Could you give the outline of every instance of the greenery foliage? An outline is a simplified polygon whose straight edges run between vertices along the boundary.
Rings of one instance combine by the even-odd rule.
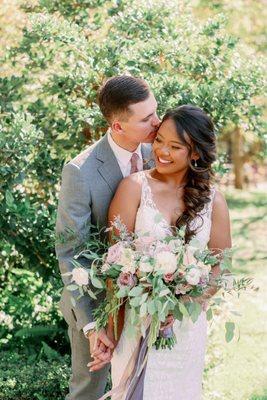
[[[46,359],[39,359],[29,358],[24,355],[12,354],[5,352],[0,353],[0,400],[48,400],[63,399],[67,392],[68,383],[70,372],[68,356],[56,358],[51,348],[46,349]]]

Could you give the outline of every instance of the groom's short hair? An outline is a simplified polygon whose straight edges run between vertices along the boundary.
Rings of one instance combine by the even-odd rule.
[[[98,94],[98,101],[101,112],[108,122],[111,122],[113,117],[124,114],[130,113],[129,106],[145,100],[149,97],[150,91],[148,84],[142,79],[131,76],[124,75],[108,78],[100,88]]]

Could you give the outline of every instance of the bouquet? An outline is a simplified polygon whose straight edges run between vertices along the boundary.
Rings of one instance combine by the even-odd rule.
[[[118,317],[120,309],[126,306],[131,323],[128,329],[131,336],[138,328],[144,337],[148,330],[148,347],[155,345],[156,349],[172,348],[176,341],[172,328],[164,329],[164,324],[169,315],[181,321],[185,318],[189,318],[195,323],[203,309],[196,300],[210,287],[220,288],[223,292],[239,291],[246,288],[252,280],[244,278],[238,281],[234,277],[230,271],[231,263],[231,249],[226,249],[215,254],[209,250],[201,248],[197,240],[192,240],[187,244],[185,240],[185,228],[176,229],[173,235],[167,236],[160,240],[147,234],[140,235],[129,233],[118,217],[110,229],[116,228],[120,235],[115,238],[115,244],[111,245],[96,237],[87,244],[87,248],[78,254],[73,261],[74,270],[64,275],[71,275],[72,283],[68,286],[69,290],[80,290],[80,296],[87,295],[96,300],[100,292],[105,291],[105,298],[94,311],[96,330],[106,326],[112,321],[115,337],[118,341]],[[78,261],[82,256],[92,261],[89,269],[82,266]],[[221,272],[215,279],[212,275],[212,268],[219,263]],[[229,340],[233,334],[233,324],[228,322],[226,336]],[[210,307],[207,311],[208,318],[212,318],[212,310]],[[190,301],[184,302],[184,294]]]

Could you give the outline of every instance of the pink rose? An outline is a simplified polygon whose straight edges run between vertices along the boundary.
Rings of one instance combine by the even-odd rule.
[[[126,273],[121,272],[117,280],[117,283],[120,288],[127,287],[131,288],[134,287],[137,281],[136,276],[135,276],[131,273],[130,272]]]
[[[174,278],[174,274],[172,273],[168,273],[164,275],[164,281],[167,282],[172,282]]]
[[[109,247],[106,259],[106,263],[111,264],[118,262],[119,258],[120,259],[122,251],[124,247],[122,243],[123,242],[118,242],[110,247]]]

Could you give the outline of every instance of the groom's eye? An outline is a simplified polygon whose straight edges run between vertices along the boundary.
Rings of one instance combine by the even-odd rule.
[[[158,138],[157,136],[154,140],[158,142],[160,142],[159,136]]]

